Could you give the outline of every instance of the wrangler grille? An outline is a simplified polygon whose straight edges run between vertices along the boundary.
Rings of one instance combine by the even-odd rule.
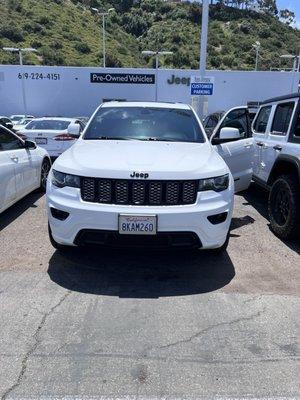
[[[196,202],[197,190],[198,181],[151,181],[129,180],[102,179],[94,178],[84,178],[81,178],[81,196],[84,201],[108,204],[133,205],[179,205],[192,204]]]

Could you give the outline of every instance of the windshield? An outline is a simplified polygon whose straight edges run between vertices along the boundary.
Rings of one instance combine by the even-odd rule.
[[[112,139],[135,140],[172,141],[181,142],[198,142],[202,143],[205,141],[199,124],[191,110],[167,108],[143,107],[107,107],[100,108],[88,127],[84,136],[84,140],[108,140]]]
[[[66,120],[34,120],[29,123],[26,127],[26,129],[33,130],[66,130],[71,122]]]
[[[14,122],[19,121],[24,117],[21,115],[14,115],[10,117],[10,120]]]
[[[31,119],[23,119],[19,121],[18,124],[21,125],[25,125],[32,121]]]

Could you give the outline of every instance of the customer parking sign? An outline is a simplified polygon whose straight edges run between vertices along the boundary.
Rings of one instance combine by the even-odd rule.
[[[191,96],[209,96],[213,95],[214,89],[214,78],[212,77],[206,77],[202,78],[198,76],[192,76],[191,79]]]

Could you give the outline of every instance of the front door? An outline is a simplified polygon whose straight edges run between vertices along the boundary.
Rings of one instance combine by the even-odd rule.
[[[0,212],[8,207],[13,203],[16,198],[16,188],[15,167],[15,163],[13,159],[13,152],[9,149],[7,145],[8,138],[7,132],[4,128],[0,127]]]
[[[233,176],[235,184],[235,191],[238,192],[247,189],[251,182],[253,170],[253,166],[254,148],[253,139],[251,134],[249,113],[247,108],[236,108],[231,110],[224,116],[212,137],[212,143],[217,151],[227,164]],[[240,138],[236,140],[221,141],[220,137],[220,130],[225,127],[237,128],[240,133]]]

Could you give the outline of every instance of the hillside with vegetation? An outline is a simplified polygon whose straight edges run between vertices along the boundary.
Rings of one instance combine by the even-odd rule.
[[[180,3],[173,3],[160,0],[37,0],[0,0],[0,47],[34,47],[39,53],[25,55],[23,63],[42,65],[102,66],[102,21],[93,12],[91,7],[107,10],[111,7],[116,8],[107,17],[107,66],[116,67],[151,67],[154,60],[141,56],[141,50],[167,50],[175,53],[161,60],[164,67],[185,68],[199,68],[199,40],[201,24],[201,6],[197,3],[184,2]],[[258,8],[251,7],[255,0],[211,0],[209,29],[208,68],[217,69],[234,69],[253,70],[255,63],[255,52],[252,45],[258,40],[261,44],[260,69],[280,68],[291,65],[291,61],[281,61],[280,54],[299,54],[300,31],[290,26],[294,14],[287,10],[277,10],[275,0],[258,0]],[[0,64],[17,64],[18,60],[16,55],[0,50]]]

